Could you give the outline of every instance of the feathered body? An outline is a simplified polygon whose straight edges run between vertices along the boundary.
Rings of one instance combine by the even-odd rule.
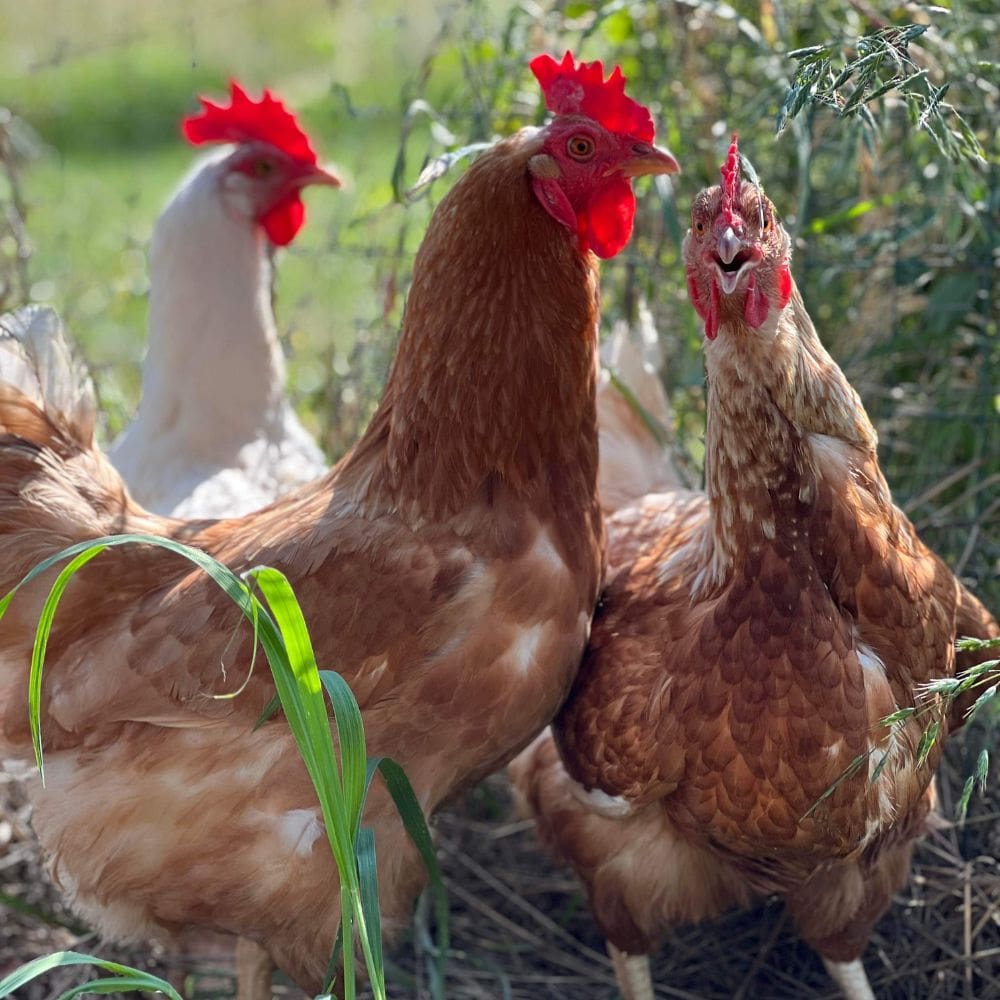
[[[596,493],[597,447],[595,416],[597,281],[593,258],[540,201],[531,181],[531,165],[569,130],[600,128],[557,116],[552,125],[499,142],[469,170],[437,208],[417,258],[397,354],[380,407],[356,448],[322,480],[242,519],[188,523],[149,516],[135,505],[83,427],[54,425],[42,399],[0,385],[0,532],[7,557],[0,586],[7,589],[41,558],[67,544],[122,530],[151,531],[196,545],[238,570],[264,562],[289,576],[309,622],[318,661],[346,676],[362,709],[370,754],[389,754],[405,768],[425,812],[507,761],[545,725],[567,693],[583,648],[602,571],[603,529]],[[339,920],[336,871],[322,832],[314,792],[283,718],[252,729],[274,686],[260,665],[248,680],[250,636],[233,637],[238,613],[207,579],[160,550],[110,551],[82,571],[67,590],[49,645],[41,709],[48,787],[31,786],[36,827],[59,882],[96,927],[115,938],[204,925],[263,941],[279,965],[308,990],[320,987]],[[15,600],[0,632],[0,756],[31,759],[26,706],[28,653],[43,590],[36,585]],[[405,920],[423,874],[383,787],[376,783],[365,814],[377,835],[383,924],[390,930]],[[673,159],[647,146],[622,158],[623,169],[677,169]],[[212,699],[247,681],[236,699]]]
[[[327,467],[321,450],[297,418],[285,393],[286,367],[271,305],[272,273],[271,255],[263,229],[228,211],[218,192],[228,149],[197,165],[178,189],[156,224],[150,248],[150,300],[149,337],[139,413],[112,449],[111,458],[138,502],[154,511],[182,516],[236,516],[262,506],[291,489],[323,474]]]
[[[535,812],[542,834],[573,866],[586,884],[595,918],[620,955],[646,955],[677,924],[712,917],[761,893],[783,893],[799,931],[838,974],[859,958],[872,927],[906,877],[913,838],[922,830],[941,740],[920,767],[915,764],[920,735],[931,719],[915,717],[890,730],[879,720],[916,703],[919,684],[956,673],[955,637],[997,635],[997,623],[920,539],[893,502],[877,461],[876,436],[856,394],[822,346],[788,271],[788,242],[765,198],[745,184],[737,212],[743,257],[725,243],[718,187],[696,199],[686,250],[696,301],[705,304],[709,408],[706,450],[707,492],[650,496],[608,520],[610,576],[573,694],[553,726],[512,767],[516,783]],[[706,259],[718,280],[734,287],[720,295],[701,284]],[[746,304],[756,293],[767,307]],[[851,996],[871,996],[866,984]]]
[[[285,394],[286,370],[272,305],[273,242],[290,243],[305,220],[299,190],[309,184],[338,185],[336,176],[318,165],[308,140],[286,108],[268,93],[255,103],[234,83],[231,106],[220,107],[203,100],[205,111],[184,121],[185,132],[192,143],[228,139],[236,141],[202,158],[182,182],[155,224],[149,254],[150,292],[149,335],[138,414],[111,450],[111,458],[137,501],[152,512],[182,517],[223,517],[244,514],[323,474],[328,469],[321,450],[296,416]]]

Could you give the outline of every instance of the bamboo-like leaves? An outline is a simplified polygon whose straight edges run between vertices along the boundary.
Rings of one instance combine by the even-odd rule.
[[[951,160],[967,160],[985,166],[985,153],[975,134],[955,107],[943,102],[951,83],[946,81],[937,86],[930,82],[928,70],[917,66],[909,54],[909,44],[929,30],[927,24],[904,24],[880,28],[848,44],[832,42],[791,51],[786,55],[798,64],[776,119],[776,132],[779,136],[791,121],[805,108],[814,104],[832,109],[842,118],[857,116],[871,132],[877,131],[877,124],[870,108],[892,91],[907,105],[914,127],[929,134],[942,154]]]

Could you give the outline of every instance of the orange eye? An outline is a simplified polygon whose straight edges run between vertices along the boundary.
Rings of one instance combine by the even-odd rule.
[[[771,229],[772,223],[770,216],[765,216],[763,221],[762,232],[767,232]]]
[[[588,136],[581,134],[577,134],[570,138],[567,143],[567,151],[572,158],[579,160],[587,160],[595,153],[595,145],[593,140]]]
[[[698,234],[703,234],[705,227],[703,222],[699,221],[695,223],[695,229]]]

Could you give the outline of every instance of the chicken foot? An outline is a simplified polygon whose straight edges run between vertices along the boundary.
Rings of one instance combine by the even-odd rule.
[[[640,955],[630,955],[618,949],[609,940],[607,950],[612,963],[617,983],[623,1000],[654,1000],[653,984],[649,956],[644,954]]]
[[[859,958],[849,962],[839,962],[831,959],[823,958],[823,962],[831,978],[838,984],[846,1000],[876,1000],[868,979],[862,962]]]

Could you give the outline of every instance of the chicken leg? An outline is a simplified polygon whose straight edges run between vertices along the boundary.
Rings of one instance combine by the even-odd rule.
[[[275,966],[269,952],[263,946],[248,938],[239,937],[235,949],[235,965],[237,980],[237,1000],[271,1000],[272,995],[271,984],[272,976]]]
[[[609,941],[607,945],[607,950],[612,963],[622,1000],[654,1000],[653,986],[649,956],[644,954],[640,955],[630,955],[618,949]]]
[[[823,958],[823,963],[832,979],[838,984],[846,1000],[875,1000],[875,995],[871,987],[862,962],[859,958],[849,962],[840,962],[829,959]]]

